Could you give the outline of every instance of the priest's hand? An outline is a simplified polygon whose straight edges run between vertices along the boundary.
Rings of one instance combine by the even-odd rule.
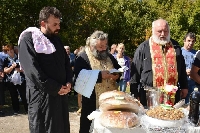
[[[119,74],[110,74],[110,79],[113,80],[117,80],[119,78]]]
[[[102,79],[109,79],[110,77],[110,72],[106,70],[105,71],[101,71],[102,77]]]
[[[186,72],[189,77],[190,75],[191,69],[186,69]]]
[[[67,89],[71,90],[71,83],[67,82],[69,83],[66,83],[66,85]]]
[[[130,86],[130,82],[128,80],[127,85],[128,86]]]
[[[68,94],[71,90],[69,87],[65,86],[62,85],[62,86],[59,92],[57,93],[60,95],[64,95]]]
[[[185,98],[186,97],[188,93],[188,89],[181,89],[180,94],[181,98]]]

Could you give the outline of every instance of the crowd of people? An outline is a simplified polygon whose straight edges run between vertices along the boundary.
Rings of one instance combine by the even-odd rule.
[[[19,112],[19,97],[24,105],[24,110],[28,113],[29,127],[31,133],[70,133],[70,128],[68,103],[68,97],[81,70],[99,70],[98,77],[90,98],[85,97],[78,94],[78,104],[80,116],[80,133],[89,133],[91,122],[87,117],[91,112],[99,108],[98,100],[99,96],[104,92],[112,90],[118,90],[126,92],[127,86],[130,86],[130,93],[141,102],[143,106],[147,106],[146,93],[144,87],[148,86],[153,87],[158,87],[167,84],[178,86],[178,90],[176,93],[176,103],[181,99],[185,98],[187,105],[189,102],[189,96],[195,87],[200,87],[200,76],[199,72],[200,66],[200,53],[193,49],[196,39],[195,33],[190,32],[186,34],[183,40],[183,48],[176,41],[170,38],[170,27],[167,21],[163,19],[159,19],[152,22],[152,36],[147,40],[140,44],[136,50],[133,59],[125,55],[125,44],[120,42],[117,44],[112,44],[110,49],[108,43],[108,34],[102,31],[95,31],[86,39],[86,45],[78,48],[71,54],[69,46],[65,46],[57,35],[60,29],[61,13],[56,7],[45,7],[40,11],[39,18],[40,28],[30,27],[23,31],[19,37],[18,46],[14,46],[9,44],[3,47],[0,56],[0,116],[4,113],[2,108],[5,103],[5,96],[4,94],[5,88],[9,90],[12,102],[13,112],[16,116]],[[122,72],[118,74],[112,74],[108,70],[121,68]],[[20,79],[17,83],[15,79]]]
[[[17,50],[16,51],[16,46],[14,49],[14,46],[10,44],[3,46],[2,49],[0,62],[1,76],[1,83],[0,100],[1,107],[0,105],[0,114],[3,115],[4,113],[2,109],[1,109],[3,104],[5,104],[5,96],[4,91],[7,90],[9,91],[11,99],[13,111],[13,114],[16,115],[18,114],[20,109],[20,105],[19,101],[21,100],[24,106],[24,110],[26,114],[28,110],[28,106],[26,98],[26,83],[25,76],[23,72],[20,68]],[[18,82],[13,78],[17,78],[16,73],[18,73]]]

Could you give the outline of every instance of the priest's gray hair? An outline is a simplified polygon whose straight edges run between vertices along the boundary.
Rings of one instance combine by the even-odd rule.
[[[86,42],[86,46],[96,46],[97,42],[97,40],[108,40],[108,34],[103,32],[104,31],[95,31],[91,36],[87,38]]]
[[[161,18],[159,19],[158,19],[152,22],[152,28],[156,27],[155,26],[155,23],[160,20],[162,20],[167,24],[168,28],[169,29],[170,29],[169,25],[167,21]]]
[[[166,42],[167,44],[170,40],[170,29],[169,25],[167,21],[161,18],[159,19],[158,19],[152,22],[152,37],[155,42],[161,45],[166,45]],[[156,36],[155,31],[155,29],[153,29],[157,26],[155,25],[159,22],[163,22],[166,23],[167,28],[168,32],[168,35],[167,35],[165,40],[160,40],[160,38]]]
[[[153,29],[155,27],[155,23],[160,20],[162,20],[167,24],[169,33],[170,33],[170,27],[167,21],[161,18],[159,19],[158,19],[152,22],[152,32],[154,32]]]

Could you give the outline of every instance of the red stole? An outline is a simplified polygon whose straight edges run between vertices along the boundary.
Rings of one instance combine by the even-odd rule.
[[[177,85],[178,77],[177,66],[176,57],[176,53],[171,41],[167,44],[166,45],[166,46],[162,48],[162,45],[157,44],[151,40],[153,39],[151,37],[149,41],[150,46],[150,50],[152,61],[153,80],[153,86],[155,87],[159,87],[163,86],[167,84],[172,85]]]

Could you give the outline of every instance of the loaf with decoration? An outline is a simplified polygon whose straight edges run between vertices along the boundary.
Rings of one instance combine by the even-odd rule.
[[[139,121],[137,116],[136,114],[131,112],[115,111],[104,111],[106,112],[102,112],[101,116],[100,114],[100,120],[99,118],[101,125],[102,125],[106,127],[117,128],[129,128],[133,127],[138,124]]]

